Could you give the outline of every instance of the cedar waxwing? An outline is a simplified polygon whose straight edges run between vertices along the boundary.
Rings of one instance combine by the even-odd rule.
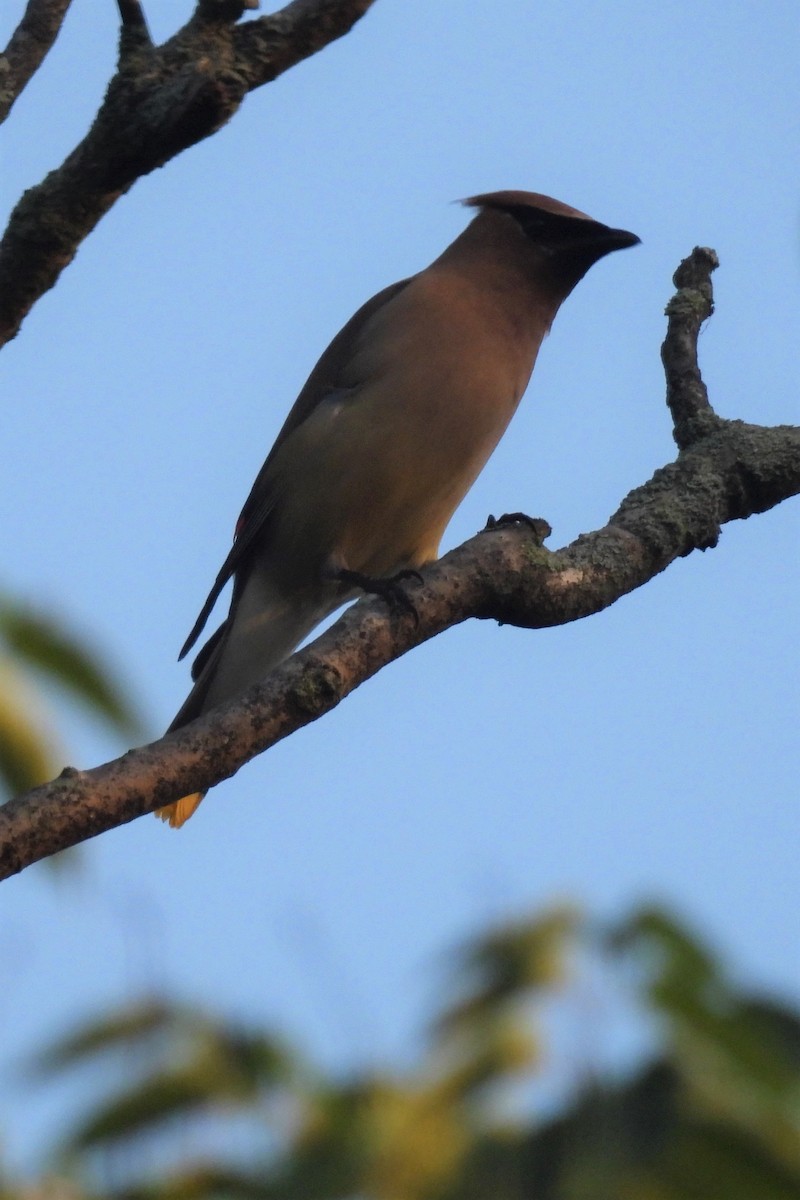
[[[350,319],[323,354],[300,393],[260,471],[239,518],[234,542],[180,657],[193,646],[226,582],[234,578],[229,616],[198,654],[192,670],[194,687],[169,729],[176,729],[255,684],[286,658],[327,615],[358,593],[360,584],[387,579],[435,560],[445,527],[501,438],[527,386],[540,347],[562,302],[592,265],[609,252],[637,244],[637,236],[605,225],[545,195],[512,190],[472,197],[463,203],[479,211],[462,234],[426,269],[377,293]],[[175,828],[190,817],[203,797],[198,792],[156,811]]]

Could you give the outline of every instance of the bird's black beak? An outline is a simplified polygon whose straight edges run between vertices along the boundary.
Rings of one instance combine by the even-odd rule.
[[[625,230],[606,227],[599,234],[597,238],[598,242],[606,247],[609,251],[628,248],[641,243],[641,239],[637,235]]]

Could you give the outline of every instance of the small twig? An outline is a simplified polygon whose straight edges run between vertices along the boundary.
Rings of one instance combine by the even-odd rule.
[[[146,27],[146,21],[143,9],[140,0],[117,0],[120,17],[122,25],[129,29]]]
[[[71,0],[29,0],[24,14],[0,59],[0,123],[6,119],[14,103],[39,67],[58,35]]]
[[[148,28],[144,11],[140,0],[117,0],[121,24],[119,47],[120,64],[124,62],[143,50],[152,48],[153,42]]]
[[[246,10],[255,10],[259,8],[259,0],[198,0],[194,16],[196,22],[206,23],[221,22],[230,24],[238,21]]]
[[[667,402],[673,418],[673,437],[680,450],[685,450],[696,441],[719,428],[722,422],[711,407],[698,364],[697,346],[700,327],[713,313],[713,292],[710,275],[720,264],[714,249],[696,247],[688,258],[684,259],[672,278],[678,291],[667,304],[668,330],[661,352],[667,383]]]

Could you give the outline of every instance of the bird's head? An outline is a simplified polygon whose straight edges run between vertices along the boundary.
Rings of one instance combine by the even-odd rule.
[[[513,190],[507,190],[473,196],[463,201],[466,206],[479,209],[485,223],[491,223],[501,236],[511,236],[512,240],[524,237],[529,245],[535,248],[535,258],[540,267],[544,264],[565,295],[571,290],[595,262],[610,252],[637,245],[640,237],[626,230],[611,227],[593,219],[583,212],[542,194]]]

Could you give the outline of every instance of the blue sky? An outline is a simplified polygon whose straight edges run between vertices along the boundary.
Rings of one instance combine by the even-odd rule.
[[[716,314],[701,336],[701,367],[719,413],[767,424],[798,421],[799,174],[796,57],[800,20],[796,4],[558,3],[380,0],[352,34],[254,95],[224,131],[141,182],[113,208],[2,356],[5,467],[0,478],[4,586],[83,629],[121,670],[156,736],[185,698],[189,670],[174,660],[223,558],[251,481],[316,357],[355,307],[381,287],[428,264],[466,223],[455,198],[508,186],[545,192],[641,237],[643,246],[600,262],[561,311],[517,418],[446,534],[445,548],[471,536],[490,512],[523,509],[551,521],[553,549],[604,523],[624,495],[674,455],[659,356],[673,269],[696,243],[717,249]],[[645,897],[668,901],[695,923],[749,984],[799,998],[797,777],[797,503],[726,529],[717,551],[694,555],[601,615],[561,629],[532,633],[473,621],[396,662],[324,720],[286,741],[214,792],[180,833],[146,817],[91,844],[81,876],[55,884],[35,870],[4,884],[0,936],[10,972],[1,1001],[7,1063],[69,1023],[153,986],[254,1020],[275,1021],[331,1064],[404,1059],[440,985],[440,953],[472,927],[566,897],[611,918]],[[75,0],[58,45],[4,128],[2,208],[56,165],[86,130],[114,63],[116,5]],[[65,1102],[12,1085],[0,1088],[0,1123],[11,1160],[26,1161]],[[74,765],[89,766],[123,750],[53,698]],[[165,38],[190,12],[189,2],[149,3],[154,36]],[[2,42],[24,8],[20,0],[2,13]]]

